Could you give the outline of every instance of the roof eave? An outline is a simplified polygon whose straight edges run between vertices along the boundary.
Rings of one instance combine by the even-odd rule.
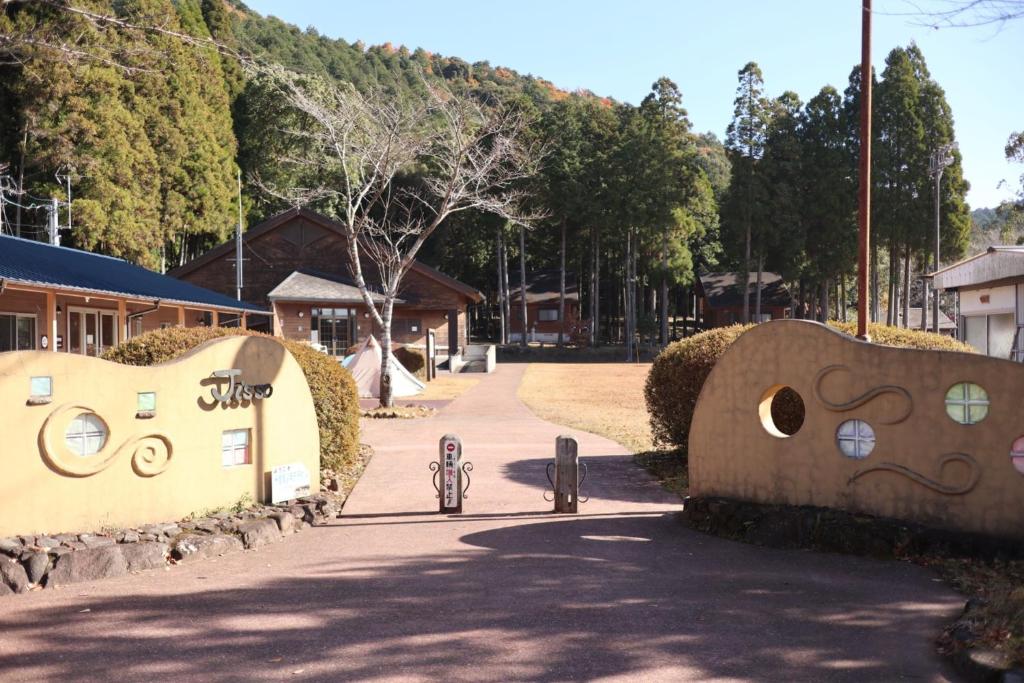
[[[86,295],[111,296],[138,301],[149,302],[158,302],[170,305],[179,305],[194,308],[205,308],[238,312],[266,314],[271,312],[256,307],[220,305],[204,302],[158,297],[128,292],[88,288],[65,284],[5,277],[4,279],[6,283],[31,287],[46,288],[79,292]]]

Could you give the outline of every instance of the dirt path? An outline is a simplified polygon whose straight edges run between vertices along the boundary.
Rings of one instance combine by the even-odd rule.
[[[563,428],[539,420],[514,397],[525,366],[504,365],[430,419],[370,421],[363,436],[378,452],[336,524],[312,529],[270,547],[189,566],[0,600],[0,680],[324,680],[496,681],[629,680],[945,680],[945,670],[933,653],[932,638],[963,602],[928,573],[911,566],[839,556],[762,549],[703,536],[681,527],[674,517],[680,502],[637,469],[619,445],[579,432],[581,456],[590,463],[589,500],[578,517],[554,516],[541,495],[547,485],[543,469]],[[475,468],[465,515],[438,517],[428,465],[444,432],[458,433]]]

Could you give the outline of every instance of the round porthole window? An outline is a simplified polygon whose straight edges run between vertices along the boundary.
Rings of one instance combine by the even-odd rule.
[[[856,459],[866,458],[872,451],[875,445],[875,434],[873,429],[868,423],[861,420],[848,420],[840,424],[836,436],[837,444],[840,451],[844,456]]]
[[[1014,441],[1011,447],[1010,457],[1013,465],[1020,473],[1024,474],[1024,436],[1023,436]]]
[[[977,384],[964,382],[953,385],[947,392],[945,402],[947,414],[958,423],[967,425],[979,423],[987,416],[990,404],[987,392]]]
[[[762,396],[759,405],[759,417],[765,430],[770,434],[778,438],[786,438],[797,433],[803,424],[805,417],[805,408],[801,395],[790,387],[783,385],[775,385],[767,390]]]
[[[99,416],[93,413],[81,413],[72,420],[65,433],[65,440],[68,448],[74,453],[80,456],[90,456],[99,452],[106,443],[108,432],[107,426]]]

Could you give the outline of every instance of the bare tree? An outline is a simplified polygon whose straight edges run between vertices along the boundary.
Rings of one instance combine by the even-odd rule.
[[[520,211],[524,198],[521,181],[532,175],[541,151],[525,141],[526,120],[519,111],[507,108],[486,109],[435,84],[426,83],[427,97],[418,99],[378,91],[361,93],[350,85],[297,74],[278,67],[251,67],[272,78],[282,96],[305,119],[302,127],[281,132],[302,140],[299,155],[281,159],[280,163],[303,166],[307,176],[322,179],[322,184],[304,191],[304,201],[330,197],[338,208],[345,234],[350,272],[381,335],[382,355],[380,405],[392,406],[391,331],[393,308],[404,278],[421,248],[442,222],[453,214],[472,209],[494,213],[521,226],[535,218]],[[283,197],[279,188],[267,188]]]
[[[1009,21],[1024,18],[1024,0],[934,0],[926,5],[916,0],[904,0],[909,9],[904,11],[886,12],[878,12],[878,14],[912,17],[915,23],[937,29],[944,28],[963,28],[994,25],[1000,28]]]

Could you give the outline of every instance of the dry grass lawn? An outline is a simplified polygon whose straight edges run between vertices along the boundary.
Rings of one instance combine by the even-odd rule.
[[[518,397],[536,414],[543,419],[600,435],[613,440],[637,452],[650,451],[653,447],[643,389],[651,363],[532,363],[528,367],[518,390]]]
[[[402,404],[407,401],[434,400],[448,400],[456,398],[481,381],[480,375],[468,374],[456,374],[438,373],[437,377],[429,382],[425,382],[426,388],[422,393],[408,399],[396,399],[395,404]]]

